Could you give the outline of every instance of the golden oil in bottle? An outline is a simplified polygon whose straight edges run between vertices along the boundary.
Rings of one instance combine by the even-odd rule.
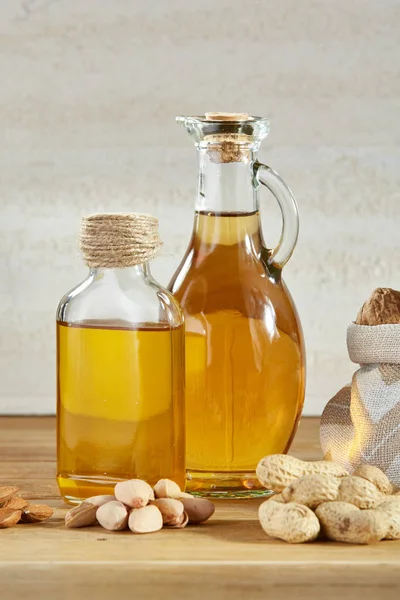
[[[184,407],[184,383],[181,368],[183,350],[182,327],[151,326],[134,329],[111,323],[94,324],[87,322],[68,324],[57,322],[58,355],[58,481],[61,492],[67,499],[82,498],[102,493],[111,493],[116,482],[123,479],[140,478],[154,484],[162,477],[171,478],[184,488],[184,442],[183,429]]]
[[[188,490],[205,494],[231,493],[240,496],[261,487],[255,476],[255,468],[260,458],[268,454],[283,453],[289,448],[301,413],[304,395],[304,365],[302,339],[292,302],[284,285],[269,278],[259,257],[261,243],[258,213],[198,213],[195,217],[194,235],[180,269],[186,276],[179,275],[170,286],[185,313],[186,339],[186,389]]]

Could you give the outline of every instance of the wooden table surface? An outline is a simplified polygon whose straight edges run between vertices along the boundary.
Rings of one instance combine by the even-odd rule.
[[[156,599],[255,599],[280,600],[284,598],[336,600],[391,600],[400,598],[400,541],[384,541],[372,546],[354,546],[329,542],[293,545],[270,539],[264,534],[257,519],[257,509],[260,501],[217,501],[215,516],[206,524],[181,530],[164,529],[156,534],[139,536],[126,532],[108,532],[99,527],[74,530],[63,529],[63,517],[67,508],[60,499],[55,481],[55,418],[0,417],[0,484],[11,483],[19,486],[22,493],[29,499],[42,499],[56,508],[55,516],[47,523],[18,526],[0,531],[0,600],[85,600],[89,597],[95,600]],[[303,419],[291,453],[305,459],[319,459],[318,419]]]

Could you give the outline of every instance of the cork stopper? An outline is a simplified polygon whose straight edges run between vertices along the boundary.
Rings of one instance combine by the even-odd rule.
[[[225,132],[227,133],[218,133],[204,136],[204,140],[207,144],[207,150],[211,160],[216,163],[222,163],[241,162],[250,159],[250,153],[249,144],[251,141],[251,136],[239,133]],[[246,113],[205,112],[205,117],[207,121],[232,123],[245,122],[251,120],[251,117]]]
[[[250,120],[249,114],[245,113],[234,113],[212,112],[206,112],[205,115],[206,120],[211,121],[227,121],[229,122],[246,121]]]

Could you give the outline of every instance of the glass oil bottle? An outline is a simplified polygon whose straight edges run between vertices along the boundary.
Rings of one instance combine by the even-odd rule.
[[[57,437],[58,441],[57,478],[60,491],[66,501],[74,503],[94,495],[111,493],[116,482],[124,479],[139,478],[153,484],[161,478],[171,478],[184,489],[185,483],[184,348],[183,316],[177,301],[152,278],[149,263],[160,245],[156,219],[147,215],[129,214],[91,215],[83,220],[81,242],[82,251],[90,270],[87,279],[76,287],[61,300],[57,313]]]
[[[291,255],[297,239],[298,225],[297,209],[293,196],[279,175],[257,161],[257,151],[269,128],[266,119],[244,115],[210,114],[198,117],[178,117],[194,141],[199,154],[198,192],[195,209],[193,233],[188,249],[170,284],[170,289],[181,304],[185,316],[186,338],[186,390],[188,490],[199,495],[229,497],[246,497],[265,494],[255,476],[255,469],[259,459],[268,454],[288,452],[303,406],[305,381],[303,336],[295,306],[281,276],[282,268]],[[266,249],[261,230],[259,208],[259,184],[266,186],[279,202],[283,217],[283,231],[279,246],[273,250]]]

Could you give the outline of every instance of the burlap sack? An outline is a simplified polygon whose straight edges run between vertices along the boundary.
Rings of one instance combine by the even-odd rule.
[[[388,324],[369,326],[352,323],[348,326],[347,341],[349,356],[353,362],[360,364],[360,368],[354,373],[351,385],[345,386],[328,402],[321,419],[320,440],[325,459],[337,461],[351,472],[361,463],[375,465],[384,471],[395,486],[400,488],[400,324]]]

